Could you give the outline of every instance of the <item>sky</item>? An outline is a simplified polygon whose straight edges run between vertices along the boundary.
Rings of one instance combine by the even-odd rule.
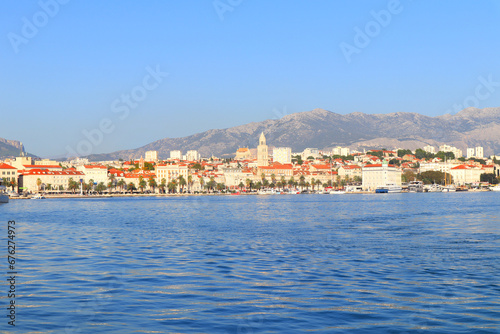
[[[490,0],[466,1],[395,0],[385,1],[214,0],[192,1],[98,1],[52,0],[30,1],[5,0],[0,5],[0,106],[2,123],[0,138],[22,141],[27,151],[42,157],[54,157],[112,152],[117,150],[137,148],[159,139],[186,136],[215,128],[224,128],[281,117],[288,114],[320,108],[341,114],[356,112],[370,113],[415,112],[430,116],[453,114],[466,107],[500,107],[500,68],[499,63],[500,1]]]

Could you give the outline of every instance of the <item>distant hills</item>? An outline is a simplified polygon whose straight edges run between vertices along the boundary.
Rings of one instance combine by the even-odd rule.
[[[3,139],[4,138],[0,138],[0,158],[16,157],[20,155],[21,152],[24,152],[24,148],[21,142],[20,141]]]
[[[442,144],[449,144],[464,150],[468,147],[483,146],[485,155],[500,154],[500,108],[487,108],[483,109],[467,108],[454,115],[446,115],[434,117],[425,116],[417,113],[364,114],[359,112],[343,115],[321,109],[291,114],[276,120],[266,120],[224,129],[215,129],[181,138],[165,138],[136,149],[124,150],[106,154],[97,154],[87,157],[92,160],[132,159],[142,157],[147,150],[157,150],[161,159],[168,158],[170,150],[198,150],[203,157],[216,156],[232,156],[239,147],[256,147],[259,135],[263,131],[266,136],[268,146],[290,146],[295,153],[309,147],[326,149],[338,146],[348,146],[356,149],[385,148],[389,149],[397,147],[415,149],[429,144],[436,147]]]

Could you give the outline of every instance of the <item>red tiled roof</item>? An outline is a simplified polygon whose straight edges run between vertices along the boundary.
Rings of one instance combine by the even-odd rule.
[[[3,164],[0,164],[0,169],[15,169],[17,168],[13,167],[12,166],[5,163],[1,163]]]

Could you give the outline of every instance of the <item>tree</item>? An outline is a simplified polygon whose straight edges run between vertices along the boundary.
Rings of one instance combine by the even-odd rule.
[[[165,188],[167,187],[166,180],[165,178],[162,178],[159,186],[160,190],[164,193],[165,193]]]
[[[316,184],[316,179],[315,178],[311,178],[311,184],[313,192]]]
[[[204,170],[204,168],[200,163],[196,163],[192,165],[191,168],[198,170]]]
[[[191,188],[193,184],[193,178],[191,174],[188,175],[188,181],[187,179],[188,185],[188,190],[190,193]]]
[[[498,184],[499,182],[499,180],[494,173],[484,173],[480,175],[480,181],[483,182],[487,182],[491,184]]]
[[[120,187],[121,191],[123,191],[126,185],[126,183],[123,179],[119,181],[118,180],[117,186]]]
[[[288,184],[290,187],[295,185],[295,181],[293,177],[293,176],[288,180]]]
[[[417,148],[415,152],[415,157],[418,159],[431,159],[435,157],[435,155],[431,153],[427,152],[420,148]]]
[[[242,188],[245,186],[243,182],[240,182],[238,186],[241,191],[241,187]]]
[[[322,183],[318,178],[316,181],[316,185],[317,185],[319,191],[320,184],[321,186],[322,184]]]
[[[36,182],[38,189],[39,192],[40,190],[40,188],[42,184],[42,182],[40,178],[37,178]]]
[[[52,190],[52,186],[50,183],[46,185],[46,190],[51,191]]]
[[[252,180],[248,178],[244,181],[246,182],[246,187],[247,189],[251,189],[252,185]]]
[[[64,186],[63,185],[59,185],[59,186],[58,190],[61,191],[65,190],[64,189]]]
[[[218,191],[223,191],[221,190],[225,189],[225,187],[224,183],[217,183],[216,187]]]
[[[402,175],[402,180],[403,182],[407,182],[414,181],[416,179],[416,175],[413,171],[409,170],[406,170]]]
[[[177,186],[177,184],[175,180],[172,180],[172,181],[168,183],[168,187],[169,193],[175,193]]]
[[[438,171],[427,171],[417,175],[417,180],[421,181],[425,184],[435,184],[433,183],[440,184],[444,184],[445,182],[445,173]],[[451,178],[448,175],[447,179]]]
[[[92,179],[91,178],[88,182],[87,188],[88,190],[92,190],[94,186],[94,180]]]
[[[300,155],[296,155],[294,156],[293,156],[291,160],[293,161],[291,162],[294,162],[300,165],[304,164],[303,163],[302,159]]]
[[[153,176],[150,176],[148,182],[149,187],[151,188],[153,193],[155,192],[155,188],[157,187],[157,183]]]
[[[437,157],[444,161],[445,160],[451,160],[455,159],[455,156],[453,152],[446,152],[440,151],[436,154],[436,158]]]
[[[142,176],[139,176],[139,180],[138,185],[141,190],[141,192],[143,192],[145,187],[146,187],[147,183]]]
[[[18,184],[15,178],[12,178],[9,182],[8,187],[9,185],[12,189],[13,192],[14,190],[14,188],[18,186]]]
[[[131,192],[132,194],[135,189],[136,191],[136,187],[134,183],[132,182],[130,182],[127,187],[127,190]]]
[[[271,179],[272,183],[276,183],[276,176],[273,172],[271,175]]]
[[[106,188],[105,184],[103,183],[105,182],[101,182],[97,185],[96,190],[97,192],[101,194]]]
[[[77,190],[79,186],[78,183],[79,182],[74,181],[73,178],[69,178],[68,183],[68,190],[72,191],[74,194],[76,189]]]
[[[412,155],[412,151],[408,149],[401,149],[397,151],[397,155],[398,157],[402,157],[408,154]]]
[[[178,178],[178,185],[179,183],[181,193],[183,192],[184,188],[184,187],[187,183],[183,176],[181,175],[179,175]]]

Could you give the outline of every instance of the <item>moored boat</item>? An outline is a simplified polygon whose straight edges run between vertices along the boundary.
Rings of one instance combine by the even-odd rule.
[[[30,198],[32,199],[45,199],[45,198],[42,194],[38,193],[36,194],[35,195]]]

